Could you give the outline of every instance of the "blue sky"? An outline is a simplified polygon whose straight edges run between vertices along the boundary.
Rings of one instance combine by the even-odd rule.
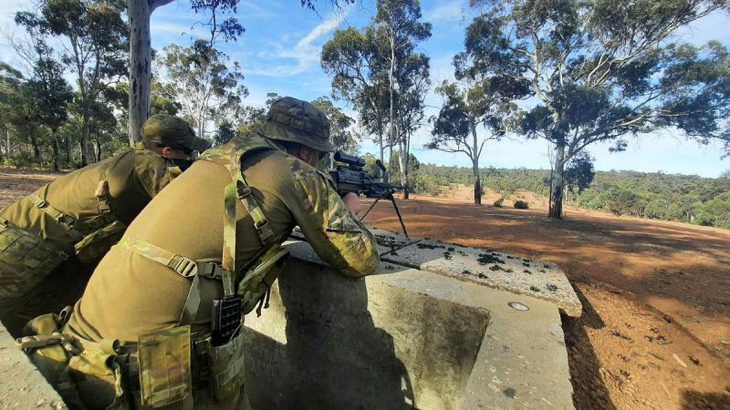
[[[319,60],[320,47],[330,39],[334,30],[349,25],[360,27],[368,22],[374,11],[374,2],[365,0],[336,12],[323,3],[317,13],[301,8],[298,0],[273,0],[265,1],[241,0],[237,16],[247,30],[237,42],[225,45],[221,48],[242,66],[250,94],[244,103],[248,105],[263,105],[268,91],[310,100],[330,93],[330,80],[321,70]],[[707,177],[717,177],[724,169],[730,169],[730,159],[720,160],[721,145],[717,143],[704,146],[684,140],[669,131],[629,141],[629,151],[615,154],[608,153],[608,145],[594,145],[589,150],[596,159],[596,168],[601,170],[628,169],[651,172],[660,170],[669,173],[695,174]],[[436,84],[453,77],[451,63],[453,55],[462,50],[465,29],[469,22],[467,0],[422,1],[423,20],[433,23],[433,36],[419,47],[431,57],[432,83]],[[487,143],[480,166],[542,168],[548,168],[548,144],[540,140],[527,141],[516,138]],[[171,43],[187,46],[192,35],[203,34],[191,26],[203,19],[190,11],[188,0],[179,0],[158,9],[152,17],[153,47],[159,50]],[[699,45],[713,38],[730,46],[730,16],[717,14],[703,19],[677,33],[677,38]],[[470,166],[467,156],[421,149],[431,134],[427,124],[414,135],[413,151],[420,161],[441,164]],[[18,33],[11,19],[16,11],[33,9],[32,0],[2,0],[4,6],[0,12],[0,28],[5,35]],[[0,60],[18,64],[3,35],[0,39]],[[427,99],[427,116],[436,114],[441,103],[440,98],[431,92]],[[377,152],[375,145],[363,140],[361,152]],[[340,105],[347,113],[352,111],[343,101]]]

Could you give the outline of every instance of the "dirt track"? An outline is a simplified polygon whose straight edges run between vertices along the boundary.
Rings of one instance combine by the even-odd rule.
[[[522,193],[534,209],[517,210],[510,207],[498,208],[488,205],[471,205],[469,186],[448,192],[453,198],[416,196],[400,205],[410,234],[466,245],[508,251],[519,255],[558,263],[567,274],[584,305],[584,314],[579,320],[564,318],[575,404],[578,409],[608,408],[631,409],[730,409],[730,231],[678,223],[617,217],[603,213],[569,209],[567,218],[561,221],[547,220],[545,203],[528,193]],[[390,203],[378,204],[366,220],[371,225],[390,230],[401,230]],[[497,197],[491,193],[484,202],[491,205]]]
[[[450,198],[417,196],[400,204],[410,234],[467,245],[503,250],[527,257],[557,262],[567,274],[583,303],[584,313],[580,319],[563,318],[576,407],[580,409],[730,409],[730,231],[677,223],[617,217],[601,213],[570,209],[566,220],[554,221],[546,219],[545,203],[528,193],[523,193],[533,209],[496,208],[490,205],[475,206],[470,203],[470,188],[462,187],[448,193]],[[0,208],[59,176],[49,172],[0,168]],[[398,231],[400,226],[390,204],[380,203],[365,221],[380,228]],[[490,193],[484,204],[490,204],[497,198]]]

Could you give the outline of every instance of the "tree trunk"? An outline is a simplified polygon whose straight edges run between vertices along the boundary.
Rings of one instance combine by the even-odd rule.
[[[408,155],[404,137],[399,145],[400,151],[399,159],[400,175],[401,185],[403,188],[401,194],[402,199],[409,199],[408,184]]]
[[[36,136],[31,135],[30,138],[31,143],[33,152],[33,160],[34,160],[36,164],[40,165],[41,161],[40,154],[40,149],[37,141],[35,137]]]
[[[67,135],[65,138],[65,148],[66,162],[67,166],[69,166],[71,162],[70,141],[70,136]]]
[[[100,162],[102,158],[102,147],[99,139],[95,139],[95,144],[96,150],[95,148],[96,158],[96,162]]]
[[[473,156],[472,160],[473,164],[473,174],[475,179],[474,184],[474,203],[478,205],[482,205],[482,193],[481,182],[479,172],[479,159],[478,138],[477,136],[475,119],[471,117],[470,122],[470,131],[472,135],[473,141]]]
[[[128,104],[129,116],[128,125],[130,147],[134,145],[138,140],[140,130],[149,115],[149,105],[151,81],[151,65],[152,55],[150,25],[150,17],[154,7],[149,4],[148,0],[128,0],[128,12],[130,28],[130,47],[129,80],[130,88]]]
[[[57,133],[57,129],[52,129],[52,153],[53,171],[59,171],[60,167],[59,166],[59,143]]]
[[[392,152],[393,146],[396,142],[394,114],[394,81],[395,59],[395,48],[394,39],[392,36],[390,40],[391,56],[389,74],[389,113],[390,129],[389,142],[390,148],[389,169],[392,161]]]
[[[90,133],[89,114],[88,110],[84,110],[82,114],[82,129],[80,145],[81,151],[81,166],[83,167],[87,165],[88,161],[89,147],[88,140]]]
[[[6,129],[6,150],[5,154],[9,159],[11,155],[10,130],[10,129],[8,126]]]
[[[564,180],[565,150],[565,144],[557,143],[555,151],[555,161],[552,181],[551,200],[548,217],[552,218],[561,219],[563,214],[562,210],[563,202]]]

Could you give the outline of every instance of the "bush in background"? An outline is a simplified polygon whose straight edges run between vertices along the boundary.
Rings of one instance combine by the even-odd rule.
[[[519,209],[529,209],[529,205],[527,201],[522,200],[518,200],[514,202],[514,208]]]

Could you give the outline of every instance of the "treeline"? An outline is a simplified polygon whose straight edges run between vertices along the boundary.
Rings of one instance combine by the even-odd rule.
[[[730,229],[730,175],[719,178],[704,178],[700,176],[629,171],[595,171],[595,176],[589,186],[581,192],[568,192],[567,199],[573,205],[589,209],[602,210],[619,215],[628,215],[644,218],[687,222]],[[508,169],[487,168],[479,170],[483,186],[506,196],[510,195],[519,189],[531,191],[542,196],[549,196],[550,170]],[[429,164],[419,164],[415,161],[418,169],[413,170],[414,179],[413,190],[420,193],[436,194],[440,185],[459,184],[471,185],[475,182],[470,168]]]

